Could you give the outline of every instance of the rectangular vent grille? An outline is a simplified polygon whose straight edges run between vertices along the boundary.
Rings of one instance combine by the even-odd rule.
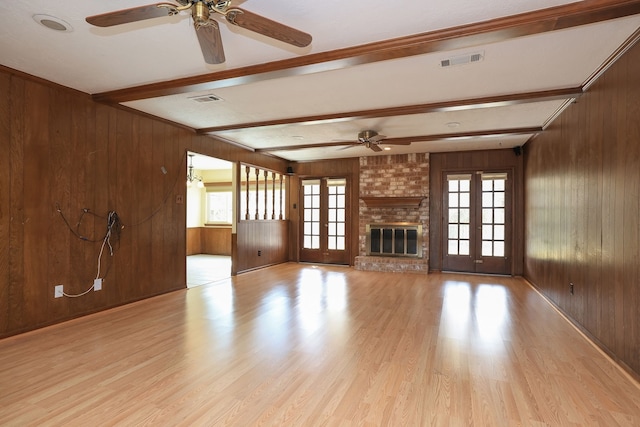
[[[439,65],[442,67],[447,67],[472,63],[481,61],[483,58],[483,52],[475,52],[477,53],[472,53],[453,57],[441,60]]]
[[[189,99],[199,103],[203,103],[214,102],[222,100],[223,99],[213,94],[209,94],[207,95],[192,97],[189,98]]]

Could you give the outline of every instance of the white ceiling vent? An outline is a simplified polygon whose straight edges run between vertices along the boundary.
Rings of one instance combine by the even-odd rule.
[[[456,56],[440,60],[440,67],[447,67],[467,64],[482,61],[484,57],[484,52],[474,52],[476,53],[471,53],[463,55]]]
[[[189,99],[199,103],[204,103],[220,101],[223,99],[213,94],[206,94],[208,95],[203,95],[199,96],[191,97]]]

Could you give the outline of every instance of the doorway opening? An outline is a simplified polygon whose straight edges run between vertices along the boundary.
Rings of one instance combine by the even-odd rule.
[[[187,275],[186,282],[188,288],[207,284],[231,277],[232,268],[231,247],[231,238],[235,221],[234,208],[235,204],[234,163],[188,151],[187,161],[186,232]]]

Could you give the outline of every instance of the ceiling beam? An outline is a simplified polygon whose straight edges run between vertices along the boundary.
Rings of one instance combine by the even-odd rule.
[[[415,136],[394,138],[392,137],[383,139],[378,143],[381,145],[397,143],[403,145],[407,143],[452,140],[487,137],[499,137],[519,135],[526,135],[537,134],[543,132],[543,127],[527,127],[523,128],[501,129],[496,129],[480,131],[453,133]],[[348,141],[335,142],[317,143],[302,145],[279,146],[263,148],[256,148],[254,152],[268,152],[287,151],[312,148],[337,147],[341,146],[360,145],[361,143],[356,140],[352,142]]]
[[[241,123],[196,129],[197,134],[212,134],[217,132],[262,127],[295,124],[315,124],[326,122],[377,118],[430,113],[495,107],[563,99],[576,99],[584,93],[580,87],[558,89],[493,96],[405,106],[334,113],[328,114],[269,120],[265,121]]]
[[[288,59],[185,78],[95,94],[93,98],[96,102],[117,103],[197,91],[203,91],[290,76],[302,75],[324,71],[343,69],[352,66],[435,52],[464,48],[589,24],[634,15],[640,13],[640,0],[585,0],[578,2],[482,22],[465,25],[374,43],[327,52],[322,52]]]

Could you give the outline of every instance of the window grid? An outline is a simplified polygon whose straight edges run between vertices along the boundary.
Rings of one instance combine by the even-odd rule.
[[[307,185],[303,184],[304,210],[303,214],[304,218],[303,249],[320,249],[320,185],[315,183]]]
[[[505,194],[506,178],[501,177],[495,178],[489,178],[483,177],[482,184],[482,234],[481,255],[484,257],[505,257]]]
[[[448,183],[448,255],[470,255],[470,202],[471,176],[465,176],[463,177],[449,178]]]
[[[328,187],[328,250],[345,250],[346,245],[345,226],[346,189],[345,185],[332,185]]]

